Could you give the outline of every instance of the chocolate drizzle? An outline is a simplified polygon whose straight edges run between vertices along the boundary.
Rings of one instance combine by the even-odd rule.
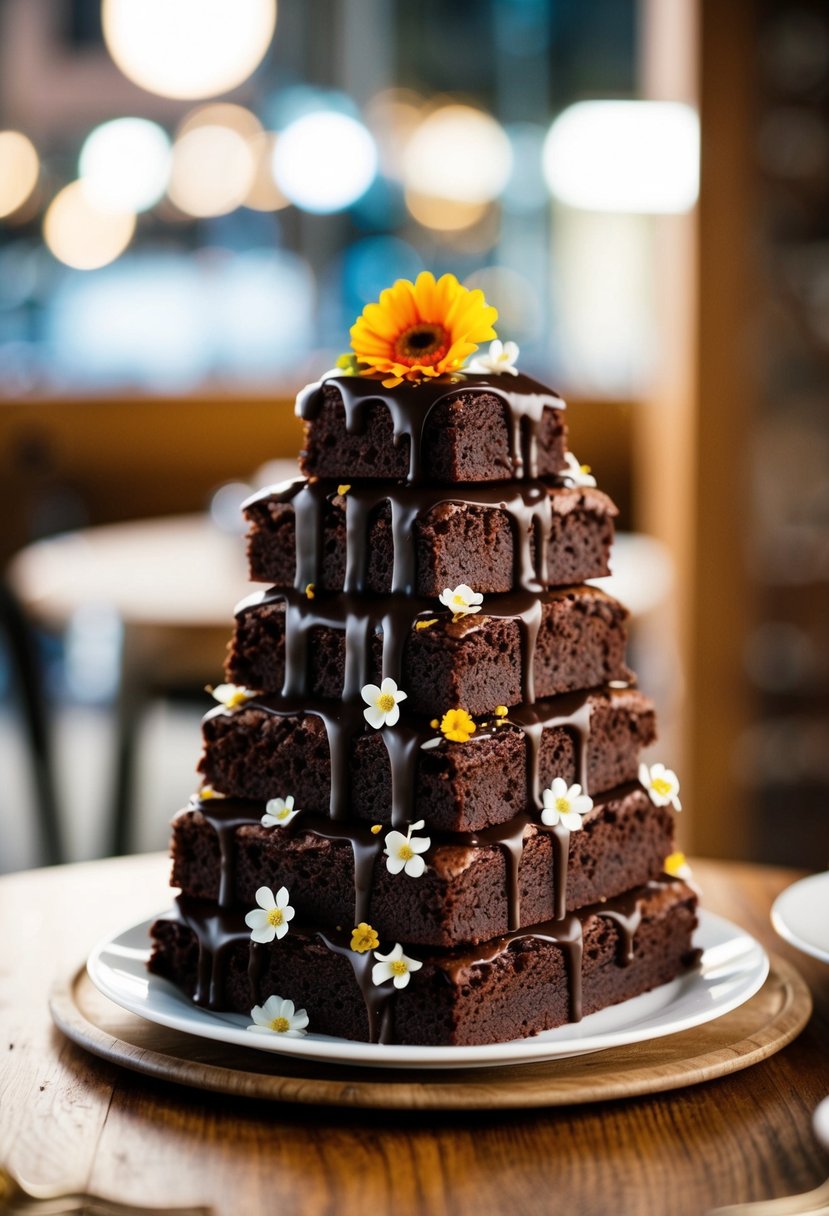
[[[409,454],[408,482],[414,486],[423,479],[424,441],[429,417],[435,407],[443,401],[469,395],[495,396],[503,402],[508,426],[512,475],[517,480],[537,477],[537,446],[538,432],[545,407],[562,410],[566,403],[555,393],[526,375],[507,376],[458,372],[417,383],[403,383],[391,389],[385,389],[380,381],[361,375],[328,377],[303,389],[297,397],[296,414],[306,422],[315,419],[322,408],[325,385],[332,384],[342,397],[347,433],[360,434],[365,430],[366,414],[370,404],[379,402],[386,407],[392,422],[395,446],[408,440]]]
[[[612,921],[618,929],[619,945],[616,964],[627,967],[633,961],[635,936],[642,919],[642,902],[649,892],[682,882],[665,876],[631,892],[530,928],[511,932],[483,945],[445,959],[439,954],[432,957],[433,964],[453,986],[463,986],[470,971],[493,965],[504,952],[534,941],[550,943],[562,951],[567,972],[570,1022],[582,1019],[583,924],[595,915]],[[261,990],[269,948],[251,941],[242,910],[225,908],[179,895],[168,919],[177,919],[192,931],[198,946],[197,974],[193,1002],[211,1009],[225,1008],[229,963],[234,946],[247,943],[249,952],[248,977],[252,1000],[266,999]],[[350,964],[366,1010],[369,1042],[392,1042],[395,989],[389,985],[375,985],[371,977],[374,956],[369,952],[360,954],[350,949],[348,934],[314,925],[300,925],[294,920],[290,932],[319,941],[326,949],[345,958]]]
[[[597,589],[574,587],[547,591],[540,595],[520,592],[491,597],[485,605],[486,611],[456,619],[442,608],[435,608],[434,600],[396,596],[363,597],[344,593],[310,597],[295,590],[275,588],[247,596],[236,608],[237,619],[267,605],[282,604],[285,612],[284,631],[285,672],[282,696],[301,697],[308,685],[309,634],[315,629],[327,629],[343,634],[345,646],[345,676],[342,692],[343,700],[359,699],[360,690],[372,674],[372,642],[375,637],[382,638],[382,675],[404,685],[407,645],[415,645],[418,619],[435,621],[432,627],[456,643],[485,628],[490,620],[516,621],[520,632],[522,703],[530,707],[535,701],[535,650],[546,607],[562,600],[583,595],[593,599],[602,594]]]
[[[330,756],[330,796],[327,815],[304,811],[288,825],[270,830],[290,837],[306,835],[351,845],[354,869],[354,924],[370,919],[373,876],[382,859],[385,840],[351,815],[350,767],[356,739],[368,731],[360,689],[376,680],[379,649],[382,675],[405,687],[406,649],[417,641],[417,618],[437,618],[435,628],[458,640],[483,627],[489,618],[516,620],[521,634],[522,702],[505,719],[485,718],[467,744],[449,743],[405,707],[398,724],[381,730],[391,773],[391,825],[404,831],[415,817],[416,770],[423,747],[470,747],[502,730],[520,730],[525,738],[527,801],[511,820],[473,833],[432,833],[431,853],[445,844],[473,848],[500,848],[505,858],[508,933],[480,947],[430,954],[413,984],[436,971],[457,987],[471,970],[493,966],[504,953],[535,941],[551,944],[562,952],[567,974],[571,1021],[582,1018],[583,926],[591,914],[607,918],[618,930],[620,966],[630,964],[642,911],[642,889],[577,912],[567,912],[570,831],[540,822],[543,805],[541,754],[544,731],[561,727],[573,737],[577,781],[587,793],[591,715],[597,690],[535,701],[534,657],[546,606],[563,597],[583,593],[581,588],[547,590],[549,544],[553,529],[554,487],[569,484],[565,472],[544,482],[538,478],[538,436],[545,408],[564,409],[564,401],[529,378],[463,373],[387,390],[376,380],[360,376],[333,376],[302,391],[297,400],[297,414],[309,422],[319,415],[329,383],[341,394],[347,432],[363,433],[371,404],[381,403],[389,412],[396,447],[408,445],[408,476],[406,482],[361,482],[340,493],[333,482],[301,479],[258,493],[246,506],[268,500],[292,504],[295,522],[296,569],[294,587],[254,594],[237,607],[237,616],[263,605],[284,604],[285,665],[282,692],[257,696],[236,712],[217,707],[207,717],[257,710],[280,717],[317,717],[325,730]],[[513,591],[486,599],[481,613],[454,620],[431,599],[417,598],[417,521],[438,507],[453,503],[505,513],[513,535]],[[249,985],[255,1000],[270,994],[261,992],[272,947],[253,943],[236,899],[236,860],[238,831],[260,823],[262,805],[237,798],[194,799],[189,806],[212,826],[219,844],[220,874],[217,904],[179,897],[176,914],[199,942],[194,1001],[218,1009],[226,998],[229,958],[243,946],[247,949]],[[427,435],[433,410],[448,399],[487,394],[503,402],[509,432],[510,482],[460,487],[423,485]],[[357,953],[350,948],[350,930],[294,922],[290,934],[312,939],[349,962],[364,1005],[370,1042],[393,1041],[396,991],[391,984],[372,983],[373,952]],[[526,842],[540,831],[551,837],[554,916],[544,924],[521,928],[520,873]],[[345,638],[342,702],[309,696],[309,659],[314,629],[341,631]],[[326,514],[344,509],[346,546],[343,594],[322,595]],[[368,595],[371,530],[379,512],[388,509],[393,547],[390,595]]]
[[[551,480],[462,487],[427,487],[385,482],[350,486],[344,498],[346,537],[346,562],[343,591],[360,595],[367,590],[371,524],[377,512],[387,504],[390,511],[393,547],[391,593],[410,596],[416,594],[417,556],[414,522],[443,504],[457,504],[502,512],[508,516],[513,536],[514,588],[537,593],[546,587],[548,576],[548,549],[553,517],[552,488],[570,484],[570,479],[564,474]],[[297,479],[259,492],[245,503],[245,509],[266,501],[292,504],[295,517],[295,589],[304,592],[309,583],[319,587],[323,580],[324,527],[325,515],[338,495],[332,482]]]

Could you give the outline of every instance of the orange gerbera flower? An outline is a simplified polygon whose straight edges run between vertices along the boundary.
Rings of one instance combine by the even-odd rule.
[[[368,304],[350,330],[352,346],[362,374],[384,376],[384,387],[394,387],[404,380],[417,381],[457,370],[481,342],[496,338],[493,326],[498,314],[494,307],[487,305],[482,291],[465,289],[453,275],[445,274],[437,282],[431,272],[422,272],[415,282],[400,280],[381,293],[379,302]]]

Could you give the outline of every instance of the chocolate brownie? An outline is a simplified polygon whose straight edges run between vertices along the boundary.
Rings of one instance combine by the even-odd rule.
[[[533,711],[514,712],[503,724],[479,728],[467,743],[450,742],[423,723],[423,742],[440,739],[438,746],[417,749],[412,818],[425,819],[429,830],[476,831],[505,822],[529,805],[528,772],[532,729],[539,723],[538,778],[543,789],[558,775],[570,783],[581,779],[581,748],[586,752],[586,783],[591,791],[605,791],[637,777],[640,751],[656,739],[654,705],[636,689],[616,689],[536,703]],[[331,792],[331,766],[326,729],[319,717],[308,714],[282,716],[273,712],[266,701],[255,701],[231,713],[215,709],[203,722],[205,750],[199,769],[212,787],[231,796],[261,800],[293,794],[297,806],[312,812],[328,814]],[[390,760],[382,733],[367,728],[353,737],[348,766],[350,812],[357,821],[389,824],[392,799]],[[581,715],[588,728],[576,725]]]
[[[268,946],[251,946],[241,915],[217,911],[215,904],[180,899],[174,912],[154,923],[151,971],[172,980],[204,1005],[250,1015],[251,1008],[276,993],[307,1009],[311,1032],[365,1041],[372,1037],[405,1044],[463,1045],[500,1042],[541,1032],[662,985],[693,966],[698,956],[690,939],[696,924],[696,895],[684,883],[668,881],[648,884],[616,900],[582,910],[579,914],[502,937],[484,946],[432,953],[414,948],[410,956],[423,964],[398,992],[387,982],[378,986],[372,983],[373,954],[355,954],[348,949],[348,935],[305,930],[294,920],[288,935]],[[210,942],[223,939],[223,948],[211,957]],[[394,944],[383,942],[384,953]]]
[[[430,612],[421,602],[394,597],[359,604],[345,596],[307,600],[301,593],[288,591],[251,597],[239,609],[226,665],[226,679],[253,689],[275,691],[284,688],[287,695],[302,693],[334,700],[359,696],[360,685],[391,676],[407,694],[407,710],[439,715],[452,706],[461,706],[474,715],[490,713],[499,705],[511,706],[629,677],[624,662],[626,609],[598,588],[579,586],[537,597],[519,594],[489,599],[481,613],[456,619],[444,609]],[[367,667],[352,666],[352,686],[346,683],[346,629],[349,622],[357,627]],[[295,616],[296,644],[290,653],[294,665],[286,682],[286,602]],[[386,629],[390,631],[389,644],[384,647]]]
[[[443,947],[485,941],[511,929],[543,922],[562,910],[571,911],[646,883],[673,850],[674,819],[670,811],[654,807],[640,786],[629,786],[597,799],[581,830],[559,840],[525,814],[482,837],[435,835],[424,857],[427,868],[419,878],[387,872],[383,833],[373,835],[368,828],[343,828],[326,818],[302,812],[287,828],[261,826],[264,804],[214,798],[183,811],[174,819],[172,884],[190,897],[219,900],[222,864],[227,874],[222,902],[254,907],[257,889],[287,887],[299,917],[330,927],[369,922],[382,938]],[[557,908],[559,865],[566,867],[566,901]],[[366,870],[360,874],[364,891],[357,896],[354,885],[361,857]],[[557,864],[556,849],[565,847],[568,856]]]
[[[565,467],[566,431],[563,402],[553,391],[522,375],[514,378],[467,375],[418,385],[402,384],[390,392],[377,381],[358,376],[333,377],[304,391],[298,399],[297,412],[305,421],[304,447],[300,454],[300,467],[307,476],[340,479],[381,479],[444,484],[479,483],[555,475]]]
[[[295,482],[259,493],[244,506],[249,525],[248,552],[251,579],[278,587],[294,587],[297,574],[295,496],[315,494],[320,520],[313,518],[310,525],[322,532],[320,559],[305,581],[313,583],[317,591],[343,591],[348,563],[346,515],[356,501],[366,521],[360,541],[366,560],[361,589],[374,594],[386,594],[392,590],[395,560],[400,561],[400,544],[395,544],[392,509],[406,514],[404,535],[397,540],[412,548],[414,573],[410,590],[416,595],[437,597],[444,589],[467,583],[483,594],[508,592],[521,587],[521,573],[515,535],[526,537],[531,567],[537,567],[535,534],[540,520],[546,526],[546,587],[572,585],[607,575],[616,508],[607,496],[597,489],[529,483],[535,494],[523,492],[524,482],[510,495],[504,494],[505,505],[483,506],[488,495],[467,490],[447,498],[445,493],[431,496],[439,501],[410,518],[414,496],[412,488],[398,485],[371,487],[348,486],[343,494],[335,484]]]

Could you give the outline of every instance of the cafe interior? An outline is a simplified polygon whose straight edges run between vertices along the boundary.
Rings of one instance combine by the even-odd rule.
[[[829,818],[829,6],[812,0],[0,0],[0,1212],[350,1214],[780,1216],[829,1212]],[[445,357],[439,384],[462,384],[476,408],[491,393],[509,444],[511,491],[455,474],[438,505],[512,510],[513,563],[504,587],[413,590],[396,576],[425,520],[399,507],[436,490],[415,476],[426,424],[411,403],[435,390],[415,350],[381,388],[376,335],[406,296],[464,301],[480,326],[478,366]],[[282,683],[236,679],[226,647],[252,596],[244,502],[291,505],[293,582],[283,581]],[[433,719],[387,675],[443,637],[483,636],[515,617],[514,695],[469,713],[456,698]],[[626,606],[620,667],[535,695],[542,646],[527,621],[579,598]],[[466,830],[410,815],[429,764],[486,765],[509,738],[530,757],[492,815]],[[506,503],[578,499],[617,505],[609,574],[546,579],[543,521]],[[210,778],[210,721],[240,732],[304,715],[296,734],[261,760],[294,767],[324,805]],[[391,522],[389,589],[348,583],[367,557],[358,512],[378,493]],[[395,439],[410,443],[410,466],[376,490],[369,410],[386,391]],[[335,710],[307,694],[326,611],[345,635]],[[478,863],[505,877],[473,897],[468,930],[430,938],[428,891],[441,887],[441,934]],[[640,707],[598,756],[608,781],[590,791],[595,698]],[[534,472],[529,440],[560,405],[564,398],[569,464]],[[357,748],[387,761],[389,793],[370,828],[357,799]],[[324,495],[343,515],[343,595],[319,573]],[[268,490],[298,477],[297,452],[317,446],[332,378],[348,428],[328,434],[329,472],[306,454],[301,490]],[[541,792],[540,765],[550,724],[570,740],[574,775]],[[543,917],[520,919],[529,849],[542,858]],[[534,1022],[496,986],[515,984],[541,1004]],[[328,737],[315,770],[302,749],[309,721]],[[168,851],[173,817],[181,890],[172,912]],[[570,878],[592,882],[597,868],[615,881],[572,901]],[[621,834],[665,831],[647,858]],[[298,985],[265,987],[263,957]],[[377,910],[405,928],[389,953]],[[596,974],[614,988],[582,1009]],[[414,1006],[414,1037],[388,1035]],[[655,705],[658,743],[636,731]],[[380,648],[382,687],[365,679]],[[262,864],[273,891],[241,871]],[[471,582],[480,553],[461,553]]]
[[[255,490],[293,475],[301,437],[294,396],[346,352],[352,320],[394,280],[450,272],[499,310],[499,332],[520,346],[522,367],[565,397],[571,445],[619,507],[613,572],[606,584],[630,609],[630,664],[660,712],[660,757],[683,777],[682,848],[699,856],[814,867],[829,861],[829,12],[818,0],[729,0],[707,24],[683,0],[352,0],[251,0],[235,5],[176,2],[176,21],[164,21],[163,4],[89,0],[6,0],[0,7],[0,507],[3,572],[0,641],[0,872],[166,848],[169,820],[196,788],[199,724],[220,675],[235,602],[248,593],[241,503]]]

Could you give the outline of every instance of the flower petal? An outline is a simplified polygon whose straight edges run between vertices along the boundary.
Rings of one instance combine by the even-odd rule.
[[[418,878],[424,873],[426,866],[423,857],[419,855],[415,855],[405,863],[405,871],[407,875],[413,878]]]

